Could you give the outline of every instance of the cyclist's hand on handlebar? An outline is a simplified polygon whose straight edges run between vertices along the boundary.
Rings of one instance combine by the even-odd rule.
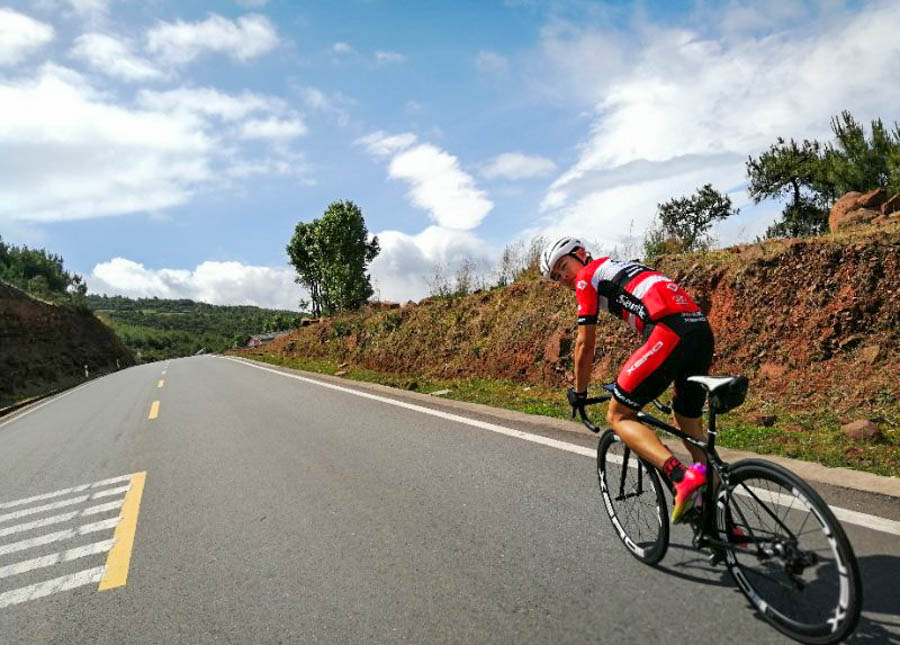
[[[587,402],[587,391],[581,392],[576,392],[575,389],[570,387],[566,392],[567,399],[572,408],[572,416],[574,417],[577,411],[584,412],[584,408]]]

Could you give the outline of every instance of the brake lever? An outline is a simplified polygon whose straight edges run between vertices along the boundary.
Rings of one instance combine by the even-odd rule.
[[[593,424],[587,416],[583,408],[578,408],[583,424],[590,430],[595,433],[599,433],[600,428]]]

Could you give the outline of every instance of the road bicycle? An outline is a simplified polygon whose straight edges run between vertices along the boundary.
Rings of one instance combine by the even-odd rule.
[[[700,384],[708,395],[707,441],[703,443],[643,411],[637,417],[644,424],[672,434],[701,449],[705,453],[709,485],[685,518],[693,530],[693,547],[707,551],[712,565],[723,564],[753,607],[776,629],[798,641],[813,644],[836,643],[853,633],[861,612],[862,588],[858,564],[848,537],[828,506],[809,484],[785,468],[760,459],[745,459],[732,464],[722,461],[715,448],[717,434],[716,417],[740,405],[746,397],[748,382],[746,376],[730,377],[695,376],[687,379]],[[674,497],[674,491],[667,477],[630,450],[610,428],[600,436],[597,454],[597,472],[605,509],[622,543],[635,558],[651,566],[663,560],[669,544],[669,522],[664,484]],[[594,433],[600,432],[581,406],[581,421]],[[612,394],[587,399],[586,406],[606,402]],[[652,403],[666,415],[672,409],[657,400]]]

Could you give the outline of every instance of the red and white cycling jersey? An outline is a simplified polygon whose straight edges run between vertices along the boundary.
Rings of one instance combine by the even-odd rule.
[[[696,313],[704,320],[699,308],[682,288],[658,272],[636,262],[615,260],[605,257],[591,262],[581,269],[576,278],[576,295],[578,306],[578,324],[596,324],[600,311],[606,311],[628,322],[635,331],[642,334],[645,324],[670,315],[680,313]]]

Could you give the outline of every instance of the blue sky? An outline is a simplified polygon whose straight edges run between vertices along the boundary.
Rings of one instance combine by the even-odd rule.
[[[254,0],[215,3],[105,0],[36,0],[0,6],[0,233],[6,241],[49,248],[87,278],[91,291],[292,307],[301,296],[283,250],[297,221],[317,218],[333,199],[352,199],[362,208],[370,230],[381,238],[383,251],[371,269],[380,297],[395,300],[423,297],[435,265],[451,274],[463,259],[474,259],[487,274],[507,243],[563,233],[581,234],[602,251],[635,249],[661,201],[689,193],[708,181],[729,194],[743,213],[715,230],[722,244],[751,240],[776,218],[780,205],[748,203],[743,162],[781,136],[828,138],[829,117],[846,108],[867,119],[900,120],[900,4],[778,0],[715,3],[538,1],[456,2],[298,2]]]

